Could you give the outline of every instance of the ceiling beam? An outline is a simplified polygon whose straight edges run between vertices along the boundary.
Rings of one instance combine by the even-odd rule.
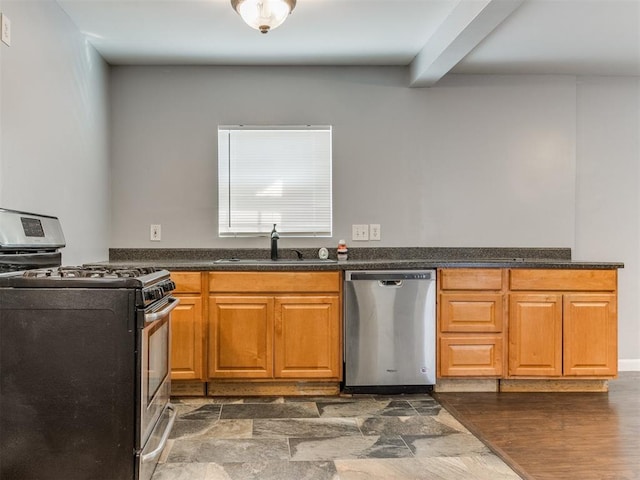
[[[438,28],[423,48],[416,56],[410,65],[410,87],[427,87],[432,86],[445,75],[461,60],[514,11],[522,4],[524,0],[460,0],[450,14]]]

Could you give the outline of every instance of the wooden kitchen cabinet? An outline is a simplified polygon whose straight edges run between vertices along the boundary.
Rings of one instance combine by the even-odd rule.
[[[491,332],[498,333],[502,331],[503,325],[503,295],[499,293],[464,293],[441,293],[441,332]]]
[[[499,269],[441,269],[438,273],[439,282],[437,368],[439,377],[500,377],[503,373],[504,312],[503,271]]]
[[[209,376],[221,378],[273,378],[273,321],[274,301],[272,297],[242,295],[235,296],[210,296]]]
[[[613,294],[569,294],[564,296],[563,309],[563,370],[565,376],[613,376],[617,374],[617,297]]]
[[[203,355],[204,351],[203,344],[205,338],[204,331],[205,325],[203,308],[201,272],[171,272],[171,278],[177,284],[173,294],[180,300],[180,304],[175,308],[171,315],[171,380],[198,380],[204,382],[206,378],[204,370],[205,361]]]
[[[558,376],[562,375],[562,295],[556,294],[511,294],[510,299],[509,338],[509,375]]]
[[[209,277],[210,298],[209,303],[209,379],[307,379],[340,380],[342,375],[341,368],[341,355],[342,349],[340,272],[210,272]]]
[[[322,296],[280,296],[275,298],[274,373],[275,378],[338,378],[340,374],[340,355],[337,349],[340,344],[340,304],[338,295],[324,295]]]
[[[551,270],[513,269],[510,273],[511,294],[509,304],[509,339],[508,372],[510,377],[526,376],[537,377],[614,377],[617,373],[617,272],[613,270]]]
[[[502,338],[498,335],[471,335],[467,334],[453,335],[442,335],[440,342],[440,353],[441,377],[493,377],[500,376],[502,369]]]

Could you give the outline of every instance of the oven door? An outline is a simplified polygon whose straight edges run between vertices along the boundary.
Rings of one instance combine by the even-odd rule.
[[[144,309],[144,322],[141,331],[139,348],[140,356],[140,381],[139,416],[140,426],[138,442],[138,478],[142,480],[150,478],[172,427],[175,414],[170,404],[170,343],[171,339],[170,326],[170,312],[178,305],[179,300],[173,297],[167,297]]]

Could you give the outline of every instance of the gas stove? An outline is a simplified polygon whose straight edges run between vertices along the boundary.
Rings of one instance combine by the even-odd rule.
[[[53,268],[42,268],[5,273],[0,276],[0,287],[25,288],[73,288],[92,289],[97,288],[106,289],[127,288],[136,290],[136,305],[143,307],[170,295],[175,288],[175,284],[170,278],[170,273],[166,270],[148,267],[113,268],[106,266],[61,266]]]
[[[150,480],[176,417],[175,409],[170,405],[170,375],[171,313],[180,302],[170,294],[175,287],[168,271],[151,267],[61,266],[61,249],[66,243],[57,217],[0,209],[0,478],[36,478],[40,480],[114,480]],[[81,400],[69,402],[70,393]]]

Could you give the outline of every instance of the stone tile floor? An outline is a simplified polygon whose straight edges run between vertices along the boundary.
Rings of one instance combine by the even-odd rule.
[[[489,480],[521,479],[511,469],[444,409],[430,395],[409,395],[387,396],[358,395],[337,397],[255,398],[221,398],[173,399],[179,413],[171,437],[163,453],[152,480],[415,480],[456,480],[460,479]]]

